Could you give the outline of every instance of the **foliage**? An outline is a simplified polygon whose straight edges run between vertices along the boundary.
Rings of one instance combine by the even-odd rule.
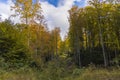
[[[0,26],[1,35],[0,38],[0,57],[2,60],[3,61],[1,65],[5,65],[6,63],[6,66],[2,66],[2,67],[15,68],[23,66],[27,64],[27,62],[29,59],[28,60],[29,55],[26,54],[29,53],[29,52],[23,43],[22,43],[15,37],[20,35],[16,33],[18,31],[13,27],[15,26],[8,21],[9,22],[4,21],[6,22],[2,22]]]
[[[105,67],[110,65],[114,65],[114,63],[111,63],[115,57],[116,58],[119,54],[120,56],[119,50],[120,52],[119,44],[120,46],[120,42],[118,34],[120,35],[120,30],[118,26],[119,24],[118,25],[119,19],[118,21],[119,15],[119,10],[116,8],[119,7],[119,2],[115,2],[117,3],[115,5],[114,2],[104,1],[95,0],[91,0],[90,2],[89,0],[89,6],[83,7],[85,8],[80,8],[76,6],[73,6],[69,11],[70,16],[69,19],[70,26],[68,35],[69,43],[70,43],[69,48],[70,48],[70,52],[73,56],[74,61],[77,65],[81,67],[82,66],[90,64],[90,62],[95,63],[93,64],[104,64]],[[85,61],[83,60],[87,60],[89,63],[88,63]],[[94,60],[92,59],[95,58]],[[102,60],[102,63],[101,62]]]

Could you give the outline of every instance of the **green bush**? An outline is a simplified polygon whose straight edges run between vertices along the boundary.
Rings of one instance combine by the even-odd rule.
[[[19,33],[15,27],[14,24],[13,24],[9,21],[6,20],[6,21],[0,23],[0,61],[1,65],[0,67],[2,67],[6,69],[14,68],[18,68],[24,66],[25,64],[26,66],[29,61],[29,51],[22,41],[21,40],[20,38],[19,40],[17,36],[21,37],[20,36],[18,33]]]
[[[4,37],[5,38],[0,38],[0,54],[1,60],[5,63],[1,65],[5,65],[7,62],[7,66],[10,68],[15,68],[23,66],[29,61],[28,54],[27,56],[28,51],[25,47],[25,46],[19,43],[19,44],[14,40],[13,39]]]

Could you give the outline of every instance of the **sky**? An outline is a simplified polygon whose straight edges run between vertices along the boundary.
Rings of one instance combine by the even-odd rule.
[[[60,33],[62,38],[64,38],[68,31],[69,27],[68,16],[69,18],[68,10],[70,10],[70,8],[74,5],[76,5],[80,7],[84,7],[87,3],[87,0],[40,0],[41,5],[43,12],[44,17],[45,15],[45,19],[48,25],[49,30],[51,30],[55,28],[56,27],[60,27],[61,33]],[[10,11],[10,6],[14,5],[13,4],[11,0],[0,0],[0,14],[2,18],[2,19],[6,19],[7,18],[11,15],[15,13],[12,11]],[[12,19],[16,22],[20,22],[19,19],[20,18],[18,18]]]

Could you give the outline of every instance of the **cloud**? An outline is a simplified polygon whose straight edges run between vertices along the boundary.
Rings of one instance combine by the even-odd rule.
[[[51,30],[55,28],[53,27],[60,27],[61,31],[61,34],[62,38],[65,36],[68,31],[69,25],[68,19],[69,15],[68,10],[70,10],[70,8],[74,5],[74,1],[76,1],[80,2],[82,0],[60,0],[57,7],[54,6],[46,1],[42,2],[41,0],[41,6],[43,10],[43,13],[47,21],[49,29]]]
[[[20,22],[20,21],[19,17],[14,17],[16,18],[10,16],[12,15],[16,12],[12,11],[11,10],[11,6],[13,6],[14,5],[12,1],[13,0],[8,0],[4,2],[0,2],[0,7],[1,5],[0,9],[0,13],[2,20],[8,19],[9,18],[16,23]]]
[[[85,0],[85,6],[89,5],[89,3],[88,2],[92,0]]]
[[[8,18],[11,14],[10,8],[11,4],[8,2],[6,3],[0,2],[0,7],[1,5],[0,10],[0,14],[2,17],[2,19],[4,19]]]

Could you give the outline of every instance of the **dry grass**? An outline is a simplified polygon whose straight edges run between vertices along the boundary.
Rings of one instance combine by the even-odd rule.
[[[46,69],[46,70],[42,72],[36,71],[32,69],[22,70],[10,71],[0,70],[0,80],[120,80],[120,69],[110,69],[112,70],[108,69],[110,70],[106,69],[101,69],[93,68],[89,67],[91,68],[81,69],[73,69],[75,70],[71,73],[69,73],[63,77],[54,76],[57,74],[57,75],[61,75],[61,71],[60,73],[58,72],[50,72],[55,70],[53,70],[47,71],[50,69]]]

